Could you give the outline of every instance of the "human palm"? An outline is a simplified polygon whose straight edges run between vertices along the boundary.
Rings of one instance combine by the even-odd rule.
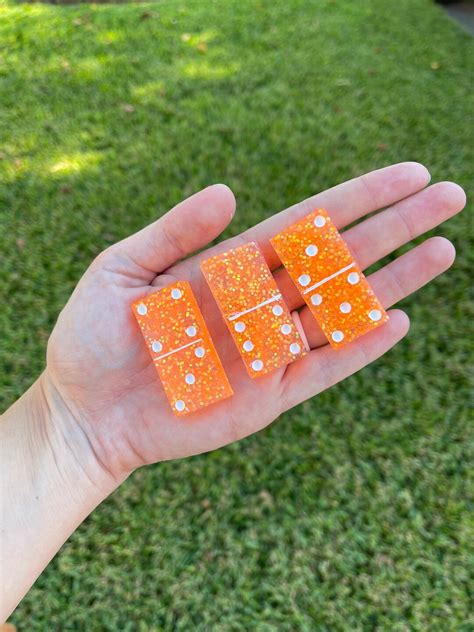
[[[416,163],[401,163],[354,179],[304,201],[237,236],[188,259],[183,258],[201,248],[221,233],[233,217],[235,202],[231,191],[223,185],[212,186],[190,197],[154,223],[103,252],[87,270],[61,314],[49,342],[46,375],[58,404],[68,411],[72,423],[79,425],[100,464],[117,480],[144,463],[187,456],[208,451],[254,433],[274,420],[279,414],[349,376],[387,351],[408,332],[408,318],[400,310],[391,310],[389,322],[340,350],[332,350],[270,246],[269,238],[318,206],[326,208],[340,229],[374,211],[380,211],[347,230],[343,235],[358,263],[365,268],[417,236],[434,227],[464,207],[465,199],[462,189],[453,183],[441,183],[425,188],[430,178],[425,168]],[[298,311],[311,351],[303,359],[256,380],[250,379],[199,269],[200,260],[251,240],[258,242],[290,309]],[[131,302],[179,279],[190,281],[234,391],[234,396],[186,417],[174,417],[130,308]],[[435,236],[371,275],[368,280],[386,308],[413,292],[449,267],[454,259],[454,248],[447,240]]]

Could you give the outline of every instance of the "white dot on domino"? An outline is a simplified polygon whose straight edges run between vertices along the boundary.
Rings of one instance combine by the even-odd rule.
[[[262,361],[257,359],[252,362],[251,366],[254,371],[260,371],[263,369],[263,365],[264,366]]]
[[[352,308],[351,304],[348,302],[344,302],[340,304],[340,311],[345,314],[350,313]]]
[[[290,352],[295,355],[299,353],[301,349],[299,344],[297,343],[292,343],[290,346]]]
[[[337,330],[333,332],[331,336],[334,342],[338,343],[342,341],[344,339],[344,335],[342,331]]]
[[[185,382],[189,385],[193,385],[195,382],[195,377],[192,373],[188,373],[185,377]]]
[[[181,290],[178,288],[173,288],[171,292],[171,294],[172,298],[176,300],[181,298],[182,294]]]
[[[246,327],[245,323],[244,323],[240,321],[235,323],[234,328],[236,332],[241,333],[245,331]]]
[[[318,249],[316,245],[312,244],[308,246],[307,247],[305,251],[307,256],[312,257],[313,257],[318,253]]]
[[[318,293],[311,296],[311,303],[316,306],[320,305],[322,302],[322,296]]]
[[[188,326],[190,327],[187,327],[185,331],[186,331],[187,336],[191,337],[195,337],[197,332],[196,327],[192,326]]]
[[[205,353],[205,349],[202,347],[197,347],[195,350],[195,356],[199,358],[200,358],[204,357]]]
[[[309,275],[305,274],[304,274],[299,277],[298,281],[301,286],[305,287],[310,284],[311,279]]]
[[[279,305],[275,305],[272,310],[273,314],[277,316],[281,316],[283,313],[283,308]]]
[[[177,400],[175,403],[175,407],[178,412],[182,412],[185,408],[185,404],[183,400]]]
[[[359,274],[355,272],[351,272],[348,276],[347,279],[350,284],[353,285],[357,284],[359,282],[360,278]]]
[[[146,305],[144,303],[140,303],[137,307],[137,313],[142,316],[146,315],[148,310],[147,309]]]
[[[162,343],[159,341],[155,341],[157,340],[153,341],[151,346],[153,351],[157,353],[161,352],[162,350]]]
[[[373,321],[378,321],[382,318],[382,314],[380,310],[374,309],[369,312],[369,318]]]
[[[249,340],[248,340],[243,343],[243,349],[248,352],[252,351],[254,347],[253,343]]]
[[[317,228],[321,228],[325,225],[326,221],[325,217],[321,215],[318,215],[314,220],[314,224]]]
[[[291,325],[287,324],[283,324],[281,328],[281,332],[285,335],[289,335],[290,334],[292,330]]]

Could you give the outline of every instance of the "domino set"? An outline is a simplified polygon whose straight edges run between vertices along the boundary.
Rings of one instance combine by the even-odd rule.
[[[386,322],[388,317],[325,209],[318,209],[270,239],[272,245],[308,307],[332,346],[339,348]],[[252,242],[207,259],[201,265],[201,269],[251,378],[257,378],[303,357],[306,352],[305,345],[264,257],[256,243]],[[179,417],[231,396],[233,392],[189,283],[179,281],[134,303],[131,308],[137,320],[173,411]]]

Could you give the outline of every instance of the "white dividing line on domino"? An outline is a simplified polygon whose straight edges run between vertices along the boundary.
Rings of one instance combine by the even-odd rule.
[[[313,291],[317,288],[323,284],[345,272],[351,268],[356,264],[353,262],[352,263],[342,268],[334,273],[323,279],[319,281],[310,287],[304,290],[303,294],[307,294]]]
[[[198,339],[171,351],[170,351],[155,358],[154,357],[154,361],[160,360],[164,358],[180,351],[197,343],[202,341],[202,337]]]
[[[255,306],[246,310],[232,315],[228,317],[228,320],[231,321],[238,319],[240,317],[256,310],[281,298],[282,294],[277,294]]]

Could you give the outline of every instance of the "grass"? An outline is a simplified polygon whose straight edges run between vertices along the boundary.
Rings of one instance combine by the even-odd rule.
[[[0,4],[0,202],[2,407],[6,407],[33,381],[43,366],[46,342],[58,313],[89,261],[106,246],[149,222],[183,197],[212,182],[224,181],[235,191],[240,209],[227,235],[234,234],[289,204],[352,176],[400,160],[418,160],[429,166],[434,180],[453,179],[472,191],[472,102],[472,41],[433,4],[423,0],[317,0],[188,2],[182,1],[149,4],[56,6]],[[469,416],[468,339],[472,317],[468,298],[470,274],[469,220],[466,212],[437,231],[453,240],[460,256],[451,272],[403,303],[413,320],[410,336],[385,358],[325,394],[288,413],[265,432],[215,453],[140,470],[84,523],[54,560],[11,618],[20,630],[198,631],[473,630],[469,594],[472,547],[472,420]]]

